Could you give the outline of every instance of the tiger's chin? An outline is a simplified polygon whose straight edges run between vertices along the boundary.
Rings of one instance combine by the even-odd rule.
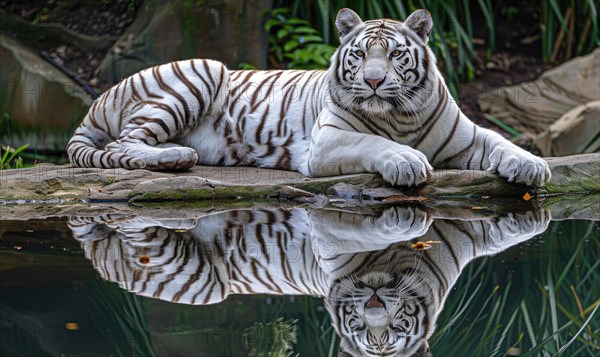
[[[378,96],[372,96],[368,98],[361,98],[357,100],[359,109],[367,113],[375,115],[385,115],[389,113],[397,110],[395,103],[393,98],[385,98]]]

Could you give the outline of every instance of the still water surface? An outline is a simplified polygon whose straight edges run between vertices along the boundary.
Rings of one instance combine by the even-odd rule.
[[[423,207],[396,206],[365,213],[336,210],[295,208],[204,212],[193,215],[183,211],[179,219],[122,213],[30,221],[0,221],[0,356],[278,356],[282,355],[335,356],[340,349],[351,355],[415,355],[456,356],[554,355],[564,347],[563,356],[599,356],[600,321],[596,314],[600,293],[600,223],[589,221],[552,221],[549,211],[539,209],[501,214],[460,209],[440,211]]]

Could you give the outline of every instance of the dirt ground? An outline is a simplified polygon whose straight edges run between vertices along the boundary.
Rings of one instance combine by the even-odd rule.
[[[54,0],[2,0],[0,4],[0,8],[25,20],[34,23],[60,23],[69,29],[82,34],[94,36],[110,35],[118,38],[134,20],[137,9],[142,1],[138,0],[90,0],[86,1]],[[87,82],[97,91],[95,75],[95,71],[107,53],[103,52],[82,52],[70,46],[60,46],[35,49],[47,51],[53,59],[78,74],[79,78]]]

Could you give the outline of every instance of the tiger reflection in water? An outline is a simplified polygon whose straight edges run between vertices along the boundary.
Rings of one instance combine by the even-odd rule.
[[[117,215],[89,218],[73,218],[68,221],[76,239],[80,241],[87,257],[104,279],[118,283],[120,287],[137,294],[178,303],[203,305],[221,302],[230,294],[258,294],[309,295],[323,297],[340,340],[340,353],[358,356],[431,356],[427,341],[434,331],[435,323],[450,290],[467,263],[477,257],[494,254],[529,239],[545,230],[550,220],[549,211],[541,210],[498,217],[441,219],[424,208],[410,207],[390,207],[375,215],[369,215],[331,210],[280,209],[227,211],[198,218],[179,220],[157,220],[135,216]],[[410,241],[418,237],[422,241],[440,241],[429,249],[420,251],[413,249]]]

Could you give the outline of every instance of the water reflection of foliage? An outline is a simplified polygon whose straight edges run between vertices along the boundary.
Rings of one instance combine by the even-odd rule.
[[[104,339],[113,350],[115,356],[156,356],[160,354],[156,344],[164,344],[163,337],[174,338],[183,346],[188,343],[201,348],[202,355],[234,356],[245,350],[249,356],[278,356],[305,355],[336,356],[339,348],[337,335],[331,325],[331,321],[318,299],[311,297],[286,297],[278,298],[270,304],[265,304],[266,297],[258,297],[256,307],[253,301],[245,301],[247,305],[236,302],[219,309],[218,305],[197,306],[167,303],[139,296],[121,289],[115,284],[99,280],[93,287],[92,299],[91,303],[97,314],[109,317],[115,329],[111,331],[100,328],[105,333]],[[154,331],[148,318],[152,311],[161,310],[160,305],[167,306],[168,314],[172,314],[174,321],[164,321],[159,331]],[[252,318],[247,318],[252,309],[259,315],[259,322],[252,323]]]
[[[110,317],[118,331],[105,331],[100,328],[97,330],[105,332],[105,340],[113,343],[116,355],[121,356],[133,355],[136,356],[156,356],[150,340],[149,331],[142,302],[142,298],[134,294],[129,293],[119,288],[114,284],[103,281],[98,281],[98,283],[91,288],[98,291],[92,295],[91,302],[98,312]],[[124,341],[115,337],[124,337]],[[127,345],[127,350],[122,349]]]
[[[285,321],[280,317],[268,322],[257,322],[244,330],[244,334],[245,342],[249,352],[250,357],[292,356],[294,346],[297,341],[298,328],[296,325],[297,320],[289,320]]]
[[[533,262],[521,257],[511,262],[514,272],[511,279],[520,281],[514,285],[509,281],[505,286],[497,284],[501,278],[488,258],[471,264],[463,272],[445,306],[444,311],[438,321],[438,329],[429,342],[434,354],[440,356],[458,356],[467,351],[476,356],[503,356],[511,349],[520,350],[523,356],[554,355],[560,352],[570,356],[596,356],[600,348],[600,319],[595,319],[600,301],[598,290],[600,283],[600,240],[596,239],[600,225],[595,222],[583,222],[566,221],[553,223],[541,239],[549,241],[547,255]],[[520,247],[502,254],[506,256],[520,252]],[[529,288],[517,290],[521,286]]]

